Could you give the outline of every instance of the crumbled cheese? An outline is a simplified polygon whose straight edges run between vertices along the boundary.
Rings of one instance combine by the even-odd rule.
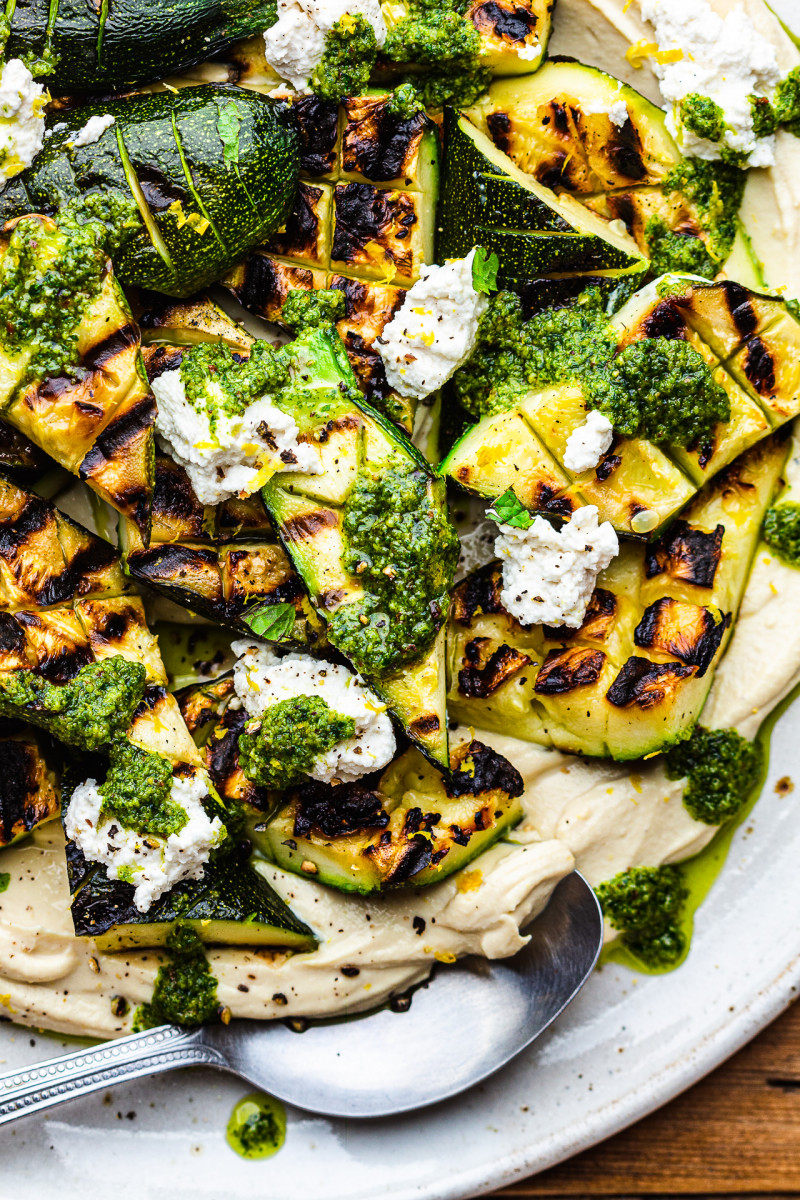
[[[43,86],[34,82],[32,74],[21,60],[15,58],[4,64],[0,78],[0,192],[5,186],[7,181],[29,166],[43,146],[45,133],[44,108],[48,98]]]
[[[234,689],[250,716],[257,718],[277,703],[301,696],[320,696],[335,713],[353,718],[355,725],[355,736],[343,740],[315,759],[310,775],[323,783],[349,783],[388,764],[394,755],[396,744],[393,728],[385,706],[360,677],[344,666],[315,659],[306,654],[292,653],[279,658],[268,645],[247,639],[233,642],[232,649],[240,657],[234,668]]]
[[[278,21],[264,33],[266,61],[281,78],[289,82],[298,91],[307,92],[311,75],[324,56],[326,36],[344,15],[361,15],[373,26],[378,46],[382,47],[386,41],[387,31],[379,0],[278,0]]]
[[[675,61],[659,62],[659,56],[654,57],[652,66],[659,79],[662,94],[672,107],[666,122],[685,154],[708,160],[720,158],[720,146],[697,136],[680,124],[678,107],[681,100],[693,93],[709,97],[723,109],[728,128],[723,143],[732,150],[747,153],[749,166],[768,166],[774,163],[775,136],[755,138],[749,95],[768,95],[779,82],[780,76],[775,47],[756,30],[741,5],[722,17],[713,11],[707,0],[641,0],[642,17],[653,24],[659,49],[681,50],[681,56]]]
[[[578,509],[559,532],[543,517],[536,517],[529,529],[522,529],[503,524],[495,544],[495,552],[503,564],[503,587],[500,598],[506,610],[524,625],[547,624],[578,628],[583,621],[599,572],[609,565],[619,551],[617,535],[609,522],[598,525],[596,506],[586,506]]]
[[[613,425],[605,415],[596,410],[591,410],[588,414],[585,422],[574,430],[567,440],[564,457],[564,464],[567,469],[577,474],[596,468],[601,459],[611,447],[613,439]]]
[[[186,471],[199,501],[204,504],[217,504],[235,495],[245,496],[258,489],[272,474],[282,471],[299,471],[312,474],[322,473],[319,451],[309,444],[298,442],[298,428],[293,418],[275,405],[267,397],[254,401],[242,415],[230,416],[220,412],[213,433],[207,414],[194,408],[187,398],[180,370],[165,372],[153,380],[152,386],[158,405],[156,432],[161,444]]]
[[[452,261],[443,266],[422,266],[418,280],[406,294],[402,304],[375,343],[383,361],[389,385],[403,396],[422,399],[439,389],[469,357],[475,345],[479,319],[487,306],[487,297],[475,290],[473,283],[474,248],[466,258]]]
[[[95,115],[89,118],[71,144],[76,148],[96,143],[105,131],[115,123],[115,117],[110,114],[99,116]]]
[[[102,797],[95,780],[90,778],[75,789],[65,816],[65,832],[77,845],[87,860],[104,864],[109,878],[126,880],[134,885],[134,902],[139,912],[146,913],[158,898],[182,880],[202,878],[211,850],[223,840],[226,831],[218,818],[209,819],[201,802],[209,792],[209,781],[206,772],[193,767],[191,775],[174,777],[169,798],[184,809],[189,819],[180,831],[165,838],[149,834],[143,835],[123,827],[113,818],[101,818]]]
[[[621,128],[627,123],[629,115],[627,103],[620,99],[611,104],[608,110],[608,115],[610,120],[616,127]]]

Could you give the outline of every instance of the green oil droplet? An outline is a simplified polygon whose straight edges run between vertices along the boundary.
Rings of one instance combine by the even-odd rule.
[[[283,1147],[286,1135],[286,1115],[284,1107],[280,1101],[263,1093],[253,1092],[242,1098],[234,1108],[227,1126],[226,1139],[230,1147],[243,1158],[253,1160],[269,1158]]]

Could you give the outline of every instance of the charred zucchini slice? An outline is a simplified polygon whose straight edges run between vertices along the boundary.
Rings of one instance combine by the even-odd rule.
[[[772,436],[750,449],[711,481],[677,520],[651,544],[624,543],[617,559],[600,575],[584,624],[576,631],[540,626],[523,628],[502,608],[500,564],[492,564],[473,574],[455,589],[449,629],[449,711],[459,720],[497,732],[512,730],[521,738],[574,753],[628,760],[655,753],[684,738],[697,720],[736,618],[765,513],[778,483],[786,454],[786,442]]]
[[[7,847],[25,837],[34,828],[60,815],[60,792],[58,778],[42,740],[37,732],[27,727],[11,732],[11,724],[7,723],[10,732],[5,732],[0,721],[0,776],[3,782],[0,788],[0,847]]]
[[[368,894],[400,886],[425,886],[441,881],[471,862],[521,819],[522,777],[507,760],[475,739],[459,748],[452,757],[452,773],[445,778],[414,749],[407,751],[379,775],[336,788],[312,782],[295,790],[273,818],[265,820],[259,813],[249,820],[250,835],[257,848],[284,869],[309,876],[341,891]]]

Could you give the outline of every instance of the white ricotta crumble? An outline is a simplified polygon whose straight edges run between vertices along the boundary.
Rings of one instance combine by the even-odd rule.
[[[567,469],[577,474],[596,468],[601,459],[609,450],[613,441],[613,425],[604,414],[596,410],[590,410],[584,423],[573,431],[567,440],[564,457],[564,464]]]
[[[293,653],[280,657],[266,644],[246,639],[233,642],[232,649],[239,657],[234,669],[234,685],[237,694],[249,715],[257,719],[269,708],[283,701],[301,696],[320,696],[334,712],[353,718],[355,725],[355,736],[337,743],[329,750],[315,759],[310,773],[311,777],[325,783],[349,783],[388,764],[396,751],[395,734],[384,703],[368,688],[360,677],[343,666],[316,659],[306,654]]]
[[[583,621],[599,572],[609,565],[620,550],[617,535],[610,523],[597,524],[598,510],[594,505],[578,508],[559,532],[544,518],[537,516],[528,530],[501,524],[494,551],[503,564],[502,605],[523,625],[549,624],[578,628]]]
[[[617,128],[622,128],[628,119],[628,107],[624,99],[618,99],[609,104],[597,104],[585,103],[581,105],[582,112],[586,115],[606,115]]]
[[[439,389],[469,357],[475,345],[479,319],[488,304],[487,297],[475,289],[473,283],[473,262],[476,249],[465,258],[452,261],[443,266],[422,266],[418,281],[407,291],[402,304],[375,342],[384,365],[389,385],[403,396],[422,399]]]
[[[188,400],[179,370],[165,372],[154,379],[151,385],[158,404],[155,431],[161,444],[186,471],[199,501],[204,504],[216,504],[235,495],[245,496],[256,490],[273,474],[282,471],[299,471],[311,474],[322,473],[320,455],[312,445],[298,442],[299,429],[293,418],[264,397],[253,402],[242,415],[230,416],[220,411],[213,433],[208,414],[197,410]],[[209,390],[216,386],[209,382]]]
[[[278,21],[264,33],[266,61],[280,77],[290,83],[298,91],[306,93],[312,73],[324,56],[326,36],[344,15],[362,15],[374,29],[378,46],[382,47],[386,42],[387,31],[379,0],[278,0]]]
[[[672,107],[667,119],[668,127],[685,154],[708,160],[720,158],[720,145],[698,137],[680,123],[679,102],[693,92],[709,97],[723,109],[728,127],[722,140],[731,150],[745,152],[749,166],[760,167],[774,164],[775,139],[772,135],[760,138],[755,137],[749,95],[769,95],[781,79],[775,47],[756,30],[741,5],[721,17],[712,10],[707,0],[641,0],[641,16],[653,25],[659,50],[680,50],[683,54],[676,62],[652,63],[663,97]]]
[[[102,798],[96,780],[90,778],[75,789],[65,816],[65,831],[88,860],[105,864],[110,879],[122,879],[134,885],[134,902],[139,912],[146,913],[155,901],[181,880],[202,878],[211,850],[223,840],[226,831],[219,818],[209,818],[201,802],[210,790],[206,772],[195,768],[190,776],[174,776],[169,798],[184,809],[189,819],[180,831],[165,838],[150,834],[144,835],[122,827],[115,819],[101,817]]]
[[[89,118],[72,142],[72,147],[76,148],[96,143],[105,131],[115,123],[115,117],[110,114],[105,114],[101,116],[96,115]]]
[[[44,108],[48,98],[42,85],[35,82],[31,73],[21,60],[15,58],[4,64],[0,78],[0,192],[4,188],[7,181],[29,166],[42,148],[45,134]]]

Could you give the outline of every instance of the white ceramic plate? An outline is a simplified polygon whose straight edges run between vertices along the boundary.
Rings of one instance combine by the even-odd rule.
[[[797,862],[800,858],[800,823],[796,818],[797,794],[776,794],[775,780],[787,775],[800,779],[797,705],[776,723],[769,776],[752,818],[739,830],[723,874],[699,913],[693,946],[685,964],[670,976],[642,977],[612,966],[595,975],[556,1027],[507,1070],[462,1099],[403,1118],[369,1123],[331,1122],[290,1110],[287,1143],[274,1158],[258,1162],[241,1161],[226,1145],[223,1134],[232,1105],[247,1089],[232,1079],[204,1071],[185,1072],[72,1104],[44,1120],[32,1118],[0,1131],[0,1197],[11,1200],[86,1200],[87,1192],[123,1200],[240,1200],[246,1194],[278,1200],[412,1200],[442,1200],[480,1194],[539,1170],[597,1142],[646,1114],[701,1077],[754,1035],[790,1002],[800,981]],[[0,1029],[0,1056],[10,1068],[59,1052],[62,1040],[6,1025]],[[458,1035],[442,1013],[442,1033],[458,1054]]]

